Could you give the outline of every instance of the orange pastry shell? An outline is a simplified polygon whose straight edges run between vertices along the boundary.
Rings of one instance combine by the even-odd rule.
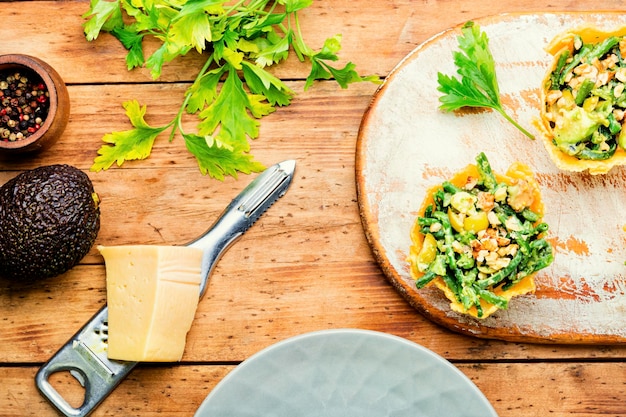
[[[513,185],[521,179],[527,181],[532,188],[534,197],[533,202],[529,209],[540,215],[540,222],[544,212],[544,205],[542,200],[539,186],[530,168],[523,163],[515,162],[510,166],[505,175],[495,174],[498,182],[503,182],[509,185]],[[497,311],[497,307],[481,299],[482,314],[479,318],[476,306],[466,311],[463,306],[456,298],[453,292],[445,283],[441,277],[437,277],[427,285],[433,285],[440,289],[449,301],[452,310],[462,314],[466,314],[476,318],[485,319]],[[534,278],[536,273],[527,276],[506,290],[499,287],[491,289],[496,295],[501,296],[510,301],[513,297],[534,292],[536,288]],[[424,237],[416,220],[411,231],[411,238],[412,244],[409,251],[409,258],[411,277],[416,280],[425,274],[416,269],[416,259],[422,248]],[[452,177],[449,181],[459,187],[463,187],[469,177],[478,178],[479,174],[476,165],[470,164]],[[441,188],[441,184],[430,188],[418,212],[418,216],[424,216],[426,210],[429,206],[434,205],[434,194]]]
[[[612,36],[626,36],[626,26],[612,31],[603,31],[593,26],[583,26],[562,33],[554,37],[545,49],[554,59],[541,83],[541,100],[540,119],[536,124],[545,148],[555,165],[560,169],[565,171],[576,172],[588,171],[592,175],[604,174],[610,171],[614,166],[626,165],[626,151],[619,147],[611,158],[604,160],[582,160],[561,151],[553,144],[554,133],[547,116],[547,96],[550,86],[550,76],[556,67],[559,57],[565,50],[574,51],[574,41],[579,35],[584,43],[598,43]]]

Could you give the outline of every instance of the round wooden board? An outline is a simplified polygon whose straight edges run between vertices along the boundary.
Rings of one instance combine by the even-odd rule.
[[[410,304],[431,320],[455,331],[474,336],[524,342],[553,343],[621,343],[626,341],[626,192],[626,168],[616,168],[602,176],[560,171],[554,166],[540,140],[530,140],[494,111],[471,111],[453,114],[440,111],[437,72],[455,75],[452,53],[458,49],[459,27],[444,31],[421,45],[400,62],[377,91],[362,120],[356,150],[356,176],[359,208],[366,235],[376,258],[388,279]],[[480,151],[485,152],[496,172],[504,172],[513,161],[524,162],[535,171],[546,207],[545,221],[550,225],[548,237],[555,247],[555,260],[551,266],[539,272],[536,278],[537,292],[514,298],[508,309],[482,320],[454,313],[441,292],[434,288],[416,290],[406,260],[410,244],[410,230],[427,188],[440,183],[474,160]],[[504,107],[513,118],[535,134],[534,121],[539,117],[540,84],[553,58],[543,50],[553,37],[561,32],[583,25],[594,25],[607,31],[626,24],[626,15],[619,13],[537,13],[501,15],[474,20],[489,37]]]

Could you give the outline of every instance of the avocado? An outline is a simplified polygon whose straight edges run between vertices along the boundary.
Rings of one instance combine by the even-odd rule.
[[[597,129],[600,124],[600,119],[590,117],[590,113],[587,112],[580,107],[576,107],[572,110],[567,112],[562,126],[555,128],[555,138],[557,145],[575,144],[583,140],[592,134]]]
[[[564,111],[562,124],[556,127],[554,131],[556,145],[563,149],[567,149],[569,145],[575,145],[592,135],[601,125],[608,126],[608,116],[613,110],[613,106],[607,105],[599,109],[589,112],[582,108],[577,106],[570,110]]]
[[[89,178],[84,172],[72,166],[59,164],[44,166],[21,173],[0,187],[0,276],[10,279],[21,280],[34,280],[53,277],[62,274],[76,265],[89,251],[94,243],[100,227],[100,216],[99,199]]]

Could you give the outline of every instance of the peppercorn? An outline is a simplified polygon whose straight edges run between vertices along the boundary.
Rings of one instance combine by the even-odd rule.
[[[29,70],[16,71],[15,69],[0,71],[0,141],[17,141],[28,137],[39,130],[48,114],[49,104],[49,93],[43,80],[35,73]]]

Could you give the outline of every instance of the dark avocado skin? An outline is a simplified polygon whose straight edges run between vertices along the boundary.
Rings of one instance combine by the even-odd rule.
[[[76,265],[89,251],[94,243],[100,227],[100,211],[98,202],[94,198],[95,193],[92,183],[86,174],[77,168],[67,165],[49,165],[21,173],[0,187],[0,275],[8,279],[23,280],[34,280],[53,277],[62,274]]]

